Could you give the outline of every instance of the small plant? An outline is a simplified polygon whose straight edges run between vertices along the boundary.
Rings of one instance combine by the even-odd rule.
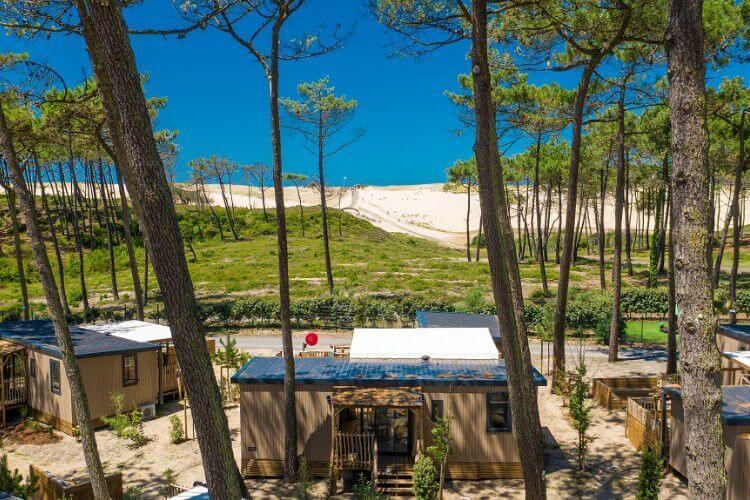
[[[414,491],[415,497],[420,500],[433,500],[439,488],[438,475],[433,460],[426,455],[419,458],[414,465],[413,469]]]
[[[24,499],[34,497],[37,491],[36,478],[30,476],[25,479],[17,470],[11,471],[8,465],[7,455],[3,454],[0,458],[0,492],[11,494]]]
[[[578,435],[577,455],[579,471],[583,471],[585,466],[585,459],[588,448],[589,439],[587,433],[591,423],[591,405],[587,403],[586,398],[589,391],[588,385],[584,380],[587,370],[585,359],[581,352],[576,370],[569,396],[569,412],[572,424]]]
[[[360,474],[352,490],[353,495],[356,500],[377,500],[384,499],[385,496],[378,494],[375,490],[373,481],[368,479],[364,474]]]
[[[647,446],[642,452],[641,461],[641,467],[638,479],[637,491],[636,496],[637,500],[655,500],[658,498],[659,486],[663,473],[664,463],[660,455],[659,450]]]
[[[311,499],[312,497],[309,491],[312,487],[313,483],[306,460],[303,458],[300,459],[297,479],[297,483],[295,484],[294,497],[297,499],[304,500]]]
[[[170,426],[169,430],[170,440],[172,444],[178,444],[184,441],[184,428],[182,422],[178,414],[171,415],[169,420]]]
[[[176,482],[177,478],[175,472],[171,469],[166,469],[159,480],[160,485],[158,491],[159,495],[163,497],[168,498],[173,495],[173,486]]]
[[[122,496],[123,500],[140,500],[144,498],[143,492],[140,487],[134,485],[129,487],[124,491]]]
[[[123,404],[124,396],[121,394],[112,394],[110,398],[115,411],[113,417],[102,417],[102,421],[109,426],[112,431],[119,437],[131,441],[135,447],[139,447],[145,444],[148,440],[143,431],[143,423],[142,416],[139,410],[135,409],[128,413],[123,413]]]
[[[451,432],[451,424],[454,419],[449,403],[448,412],[445,417],[439,418],[434,422],[431,431],[433,439],[433,444],[428,447],[426,451],[428,456],[432,458],[434,464],[438,464],[439,469],[438,492],[438,497],[442,500],[445,477],[445,467],[449,456],[452,451],[453,438]]]

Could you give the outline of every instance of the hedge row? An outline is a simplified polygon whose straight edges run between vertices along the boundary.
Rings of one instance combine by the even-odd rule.
[[[340,296],[336,295],[296,301],[291,306],[291,319],[294,327],[341,327],[414,326],[416,310],[424,310],[454,312],[495,313],[494,305],[484,300],[455,303],[444,301],[427,300],[407,295],[356,297]],[[280,318],[278,301],[273,297],[254,297],[201,303],[201,316],[207,323],[244,324],[255,326],[265,326],[278,325]],[[568,326],[575,329],[594,329],[599,322],[610,318],[612,303],[611,292],[596,290],[573,291],[568,304],[566,318]],[[622,294],[622,311],[626,314],[666,314],[668,309],[667,289],[629,288]],[[526,301],[525,314],[528,324],[533,328],[549,317],[554,307],[554,296],[542,300]],[[108,320],[132,317],[133,310],[114,307],[104,309],[92,308],[87,319],[77,315],[73,320]],[[0,320],[16,320],[21,318],[20,305],[8,304],[0,308]],[[750,291],[740,291],[735,306],[738,312],[750,315]],[[725,310],[726,292],[722,290],[716,293],[717,311]],[[33,308],[34,317],[44,317],[43,306]],[[155,319],[165,317],[162,309],[148,315]]]

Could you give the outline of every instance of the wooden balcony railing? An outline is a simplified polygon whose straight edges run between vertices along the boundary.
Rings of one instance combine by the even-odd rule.
[[[17,377],[13,379],[3,381],[4,399],[5,406],[25,403],[27,398],[27,392],[26,381],[24,377]]]
[[[338,467],[350,469],[371,469],[374,464],[375,451],[376,447],[375,440],[375,435],[372,433],[347,433],[337,432],[335,436],[335,460]]]

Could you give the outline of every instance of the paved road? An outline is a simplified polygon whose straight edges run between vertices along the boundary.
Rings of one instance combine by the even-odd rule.
[[[260,334],[236,335],[237,346],[244,350],[255,352],[275,352],[281,350],[281,337],[277,335]],[[634,360],[639,359],[651,361],[666,361],[666,350],[662,348],[640,348],[621,346],[620,351],[620,360]],[[319,343],[313,349],[328,350],[334,344],[348,345],[351,340],[351,334],[328,334],[324,332],[319,334]],[[606,346],[587,345],[584,346],[586,357],[607,358],[607,350]],[[573,359],[578,356],[581,347],[574,341],[569,341],[566,346],[566,357]],[[301,350],[305,332],[293,333],[293,343],[295,352]],[[537,358],[540,354],[541,346],[539,341],[532,339],[530,343],[531,355]],[[545,357],[547,353],[547,347],[545,343]]]

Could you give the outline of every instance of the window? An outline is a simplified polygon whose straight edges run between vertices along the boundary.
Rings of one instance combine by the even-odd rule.
[[[131,386],[138,384],[137,356],[136,352],[122,355],[123,387]]]
[[[509,404],[507,391],[499,393],[491,393],[487,394],[487,432],[509,432],[511,429]]]
[[[50,389],[52,393],[59,395],[61,394],[61,378],[60,361],[56,360],[50,360]]]
[[[32,378],[36,376],[36,359],[34,358],[30,358],[29,361],[29,374]]]
[[[438,420],[443,418],[444,414],[443,407],[443,400],[431,400],[431,420],[434,422]]]

